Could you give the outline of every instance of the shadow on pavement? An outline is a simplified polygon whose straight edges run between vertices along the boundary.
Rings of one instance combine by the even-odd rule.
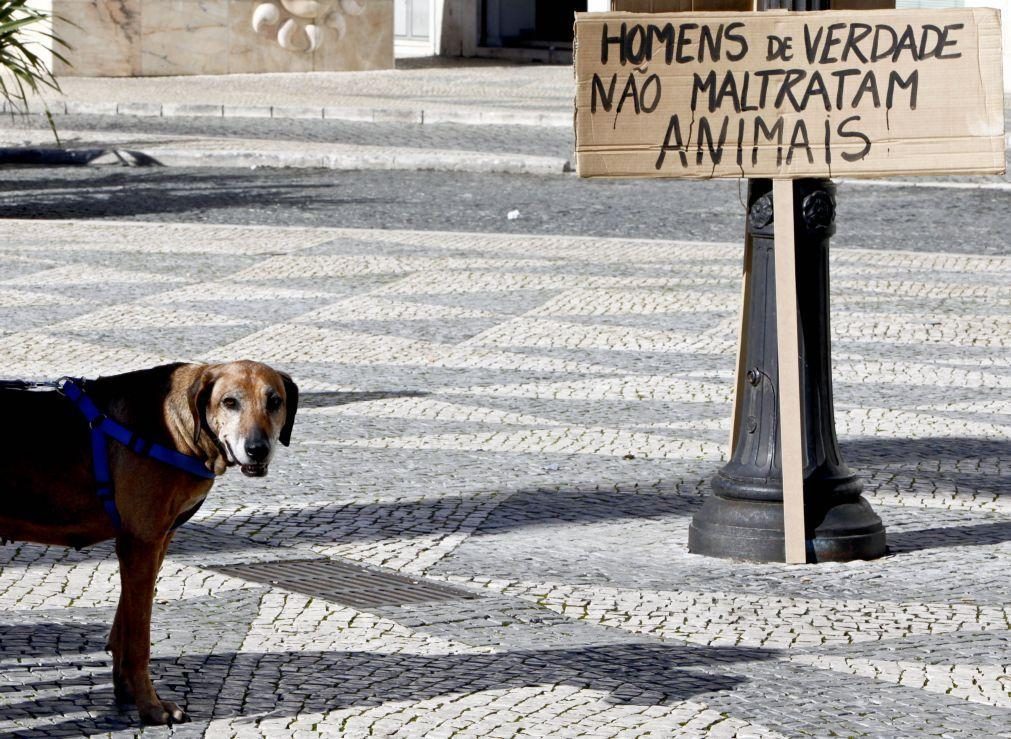
[[[73,218],[125,218],[148,215],[202,212],[211,209],[226,209],[244,212],[251,208],[262,209],[265,203],[280,207],[326,210],[345,205],[387,204],[397,202],[386,198],[364,197],[340,197],[344,188],[333,182],[307,181],[312,177],[301,172],[289,177],[280,178],[261,171],[224,174],[213,168],[199,172],[174,170],[170,168],[114,170],[78,168],[56,179],[41,170],[37,176],[22,175],[0,187],[0,194],[8,193],[6,201],[0,205],[0,218],[44,219]]]
[[[179,530],[170,548],[170,554],[190,554],[202,551],[232,551],[272,545],[272,542],[288,541],[291,532],[298,531],[299,544],[305,546],[388,540],[392,538],[418,538],[447,535],[459,531],[464,517],[493,496],[467,496],[453,495],[434,498],[387,502],[353,502],[234,517],[229,519],[228,528],[256,532],[249,538],[215,529],[214,523],[192,521]],[[637,491],[592,490],[572,489],[526,489],[515,492],[494,509],[471,535],[476,536],[495,534],[524,527],[552,523],[587,523],[691,516],[702,503],[699,497],[649,489]]]
[[[48,623],[0,624],[0,660],[4,663],[24,657],[44,657],[80,653],[87,653],[104,650],[105,643],[110,629],[110,624],[92,623]],[[17,666],[6,665],[0,668],[0,672],[5,672],[9,669],[17,669]],[[0,681],[0,694],[9,687]]]
[[[581,487],[549,487],[522,489],[507,496],[453,494],[427,498],[382,502],[354,501],[229,517],[226,532],[216,520],[192,521],[178,531],[169,551],[169,556],[282,547],[296,530],[300,546],[386,541],[391,539],[442,536],[458,532],[469,515],[479,515],[485,506],[493,506],[471,535],[492,535],[531,526],[565,523],[576,524],[689,518],[700,506],[708,485],[696,479],[635,489],[588,489]],[[919,440],[856,439],[842,443],[843,457],[852,468],[867,475],[871,465],[893,476],[929,480],[941,490],[959,488],[997,495],[1011,495],[1011,477],[1006,475],[965,473],[951,470],[923,468],[922,462],[986,458],[1011,459],[1011,441],[958,438],[934,438]],[[889,544],[896,553],[924,548],[983,545],[1011,541],[1011,524],[989,523],[966,527],[964,520],[951,527],[888,534]],[[425,394],[408,391],[379,391],[354,393],[305,393],[305,407],[324,407],[391,397],[409,397]],[[78,556],[87,560],[87,550]]]
[[[1011,541],[1011,521],[964,526],[938,527],[891,533],[887,533],[888,552],[894,555],[922,550],[952,547],[981,546],[991,546]]]
[[[564,686],[604,693],[609,704],[644,706],[669,705],[700,695],[733,690],[748,678],[726,673],[729,664],[773,660],[778,653],[772,650],[631,643],[581,648],[513,651],[493,654],[387,654],[358,651],[242,652],[153,659],[152,676],[162,699],[179,701],[195,721],[253,716],[286,717],[401,701],[411,703],[457,694],[541,686]],[[97,670],[94,674],[94,690],[1,704],[0,720],[46,720],[86,707],[101,714],[94,719],[72,719],[7,734],[12,737],[88,736],[137,726],[136,713],[115,709],[109,675]],[[22,691],[52,688],[50,681],[31,683],[31,666],[19,664],[9,677]],[[73,659],[62,667],[73,670]]]
[[[986,495],[1011,496],[1011,476],[1004,471],[989,471],[984,468],[981,472],[972,472],[973,460],[1011,460],[1011,440],[947,437],[924,439],[858,439],[840,443],[843,458],[848,465],[865,479],[865,489],[868,485],[866,479],[883,473],[903,480],[912,479],[918,482],[930,482],[942,491],[978,492]]]
[[[903,462],[913,463],[930,460],[947,461],[997,457],[1004,459],[1011,459],[1011,439],[989,439],[965,437],[938,437],[914,439],[865,437],[841,441],[840,445],[845,461],[859,472],[861,466],[887,464],[901,467]]]
[[[451,534],[459,530],[460,513],[482,506],[482,494],[470,496],[457,495],[381,503],[351,502],[240,517],[243,528],[257,532],[252,541],[215,531],[213,523],[195,523],[180,531],[173,545],[174,553],[207,549],[227,551],[265,544],[284,538],[284,533],[299,529],[301,544],[333,544]],[[577,487],[522,489],[502,500],[478,526],[472,535],[481,536],[542,524],[603,522],[629,520],[656,520],[691,516],[702,505],[698,480],[669,485],[628,490],[589,490]],[[992,458],[1011,459],[1011,441],[966,438],[934,438],[919,440],[854,439],[843,444],[843,457],[858,473],[866,466],[884,467],[888,473],[934,482],[940,489],[967,488],[998,495],[1011,494],[1011,477],[984,473],[975,474],[942,469],[923,469],[922,462]],[[934,531],[936,546],[958,546],[1011,541],[1011,525],[964,526],[960,525]],[[909,543],[920,537],[914,532],[888,535],[897,550],[906,550]]]
[[[416,397],[423,397],[431,394],[427,392],[402,390],[392,390],[388,391],[348,392],[341,391],[323,392],[309,392],[301,393],[299,397],[299,408],[310,408],[331,407],[360,402],[366,402],[393,398]]]

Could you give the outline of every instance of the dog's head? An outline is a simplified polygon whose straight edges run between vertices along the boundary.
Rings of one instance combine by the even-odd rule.
[[[298,403],[298,388],[288,375],[257,362],[245,361],[203,366],[188,389],[188,400],[193,419],[194,444],[201,447],[203,434],[208,435],[227,466],[239,465],[244,474],[253,478],[266,475],[278,441],[288,447]]]

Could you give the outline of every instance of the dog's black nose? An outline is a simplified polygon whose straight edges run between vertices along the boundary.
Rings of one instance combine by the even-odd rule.
[[[252,462],[257,463],[265,461],[268,457],[270,452],[270,444],[268,439],[264,437],[253,437],[245,441],[244,448],[247,456]]]

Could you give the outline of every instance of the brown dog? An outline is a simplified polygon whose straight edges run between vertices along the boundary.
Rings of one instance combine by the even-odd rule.
[[[175,527],[189,518],[206,496],[214,482],[109,440],[107,457],[115,504],[111,512],[96,495],[96,473],[89,425],[81,411],[62,393],[0,389],[0,405],[7,421],[0,425],[0,538],[79,548],[115,537],[121,577],[121,595],[107,647],[113,654],[115,696],[120,703],[135,703],[145,724],[169,724],[189,720],[182,709],[158,698],[149,676],[150,624],[156,578]],[[290,377],[258,362],[241,361],[214,365],[173,364],[81,383],[83,390],[99,410],[146,441],[199,460],[208,471],[221,475],[228,466],[239,466],[246,476],[265,476],[277,442],[288,445],[298,402],[298,390]]]

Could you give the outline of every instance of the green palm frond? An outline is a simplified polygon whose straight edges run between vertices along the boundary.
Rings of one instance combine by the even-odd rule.
[[[39,26],[51,18],[48,14],[28,6],[28,0],[0,0],[0,97],[7,102],[12,114],[28,112],[30,97],[38,97],[42,102],[44,112],[54,135],[58,137],[52,115],[40,94],[43,88],[60,91],[59,84],[41,56],[34,51],[41,46],[39,38],[50,41],[52,57],[64,63],[68,61],[56,48],[70,49],[67,44],[51,32]],[[36,36],[35,40],[25,40],[24,35],[28,29]]]

